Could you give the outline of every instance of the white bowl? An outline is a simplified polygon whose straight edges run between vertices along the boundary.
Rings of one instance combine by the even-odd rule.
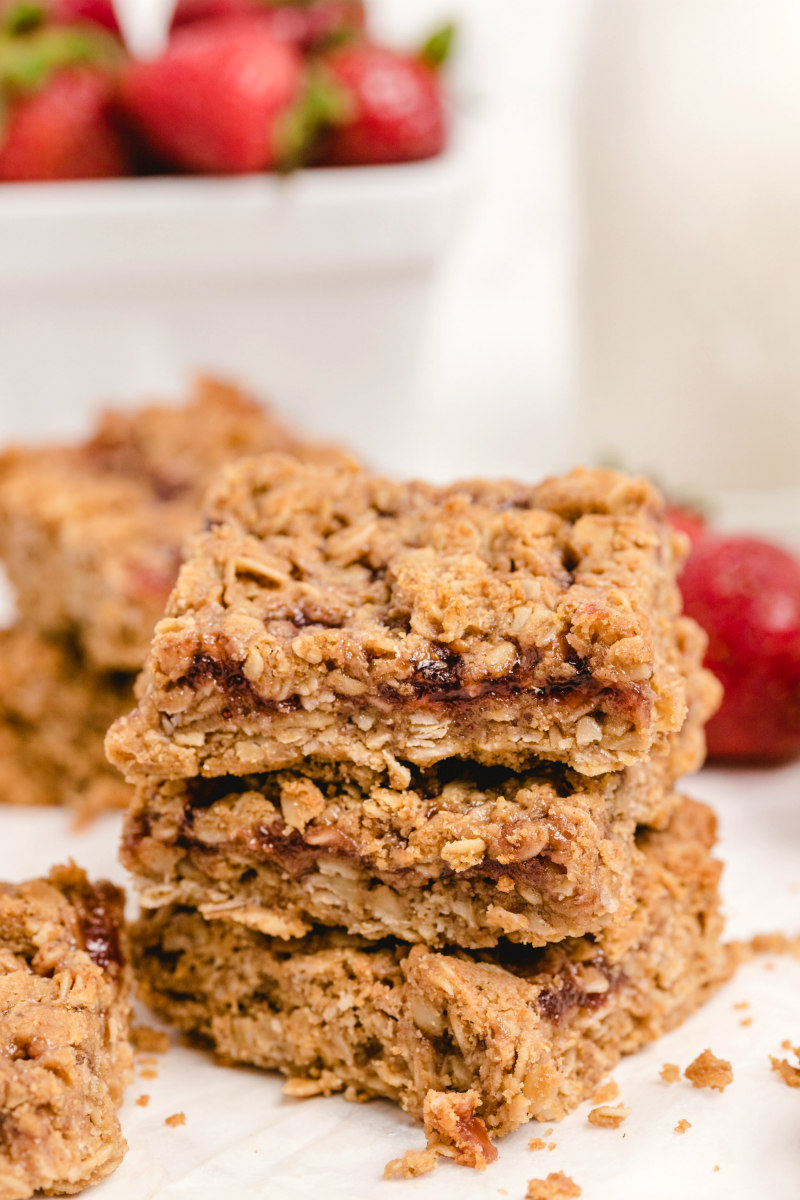
[[[373,460],[401,470],[411,435],[409,413],[423,356],[428,312],[436,277],[472,179],[472,159],[462,133],[442,157],[418,164],[363,168],[307,170],[286,178],[156,178],[61,184],[2,185],[0,194],[0,439],[69,434],[84,430],[99,403],[137,401],[148,395],[182,394],[189,374],[199,369],[235,376],[262,393],[308,429],[346,439]]]

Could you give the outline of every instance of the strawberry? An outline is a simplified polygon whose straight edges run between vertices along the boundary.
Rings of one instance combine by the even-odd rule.
[[[444,150],[446,135],[444,109],[437,71],[419,57],[405,55],[364,41],[334,50],[325,58],[328,81],[343,94],[347,102],[347,116],[330,130],[322,145],[320,161],[332,165],[348,165],[402,162],[430,158]]]
[[[126,113],[151,147],[170,165],[196,171],[242,173],[260,171],[280,164],[282,148],[282,126],[301,94],[304,80],[302,61],[295,48],[274,38],[258,21],[244,18],[201,22],[174,31],[166,51],[157,59],[131,63],[121,80],[121,102]]]
[[[730,761],[767,762],[785,760],[800,754],[800,561],[787,552],[753,537],[706,534],[694,543],[680,579],[686,611],[706,629],[710,640],[705,664],[718,676],[726,690],[722,706],[707,728],[709,756]]]
[[[114,70],[122,49],[105,34],[93,29],[45,27],[24,35],[0,37],[0,181],[29,181],[96,178],[124,175],[129,167],[121,135],[113,123],[112,105],[115,89]]]
[[[7,29],[16,31],[32,28],[46,22],[62,25],[90,22],[103,27],[109,31],[119,34],[119,26],[111,0],[0,0],[0,20]]]
[[[274,0],[178,0],[173,19],[173,28],[196,21],[232,16],[258,16],[276,38],[290,42],[305,50],[337,38],[363,31],[365,24],[365,11],[363,0]]]

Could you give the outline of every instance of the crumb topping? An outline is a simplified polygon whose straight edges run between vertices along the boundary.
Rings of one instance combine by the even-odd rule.
[[[677,1082],[680,1078],[680,1068],[677,1064],[671,1063],[664,1063],[660,1072],[660,1077],[663,1082],[669,1084]]]
[[[529,1181],[526,1195],[528,1200],[575,1200],[582,1195],[582,1189],[576,1184],[572,1178],[561,1172],[550,1173],[545,1179],[533,1179]]]
[[[771,1069],[778,1074],[786,1085],[793,1088],[800,1088],[800,1047],[787,1046],[785,1042],[782,1047],[791,1049],[798,1060],[798,1065],[794,1066],[786,1059],[780,1059],[774,1056],[770,1056]]]
[[[588,1122],[600,1128],[618,1128],[627,1118],[630,1114],[631,1109],[623,1103],[615,1106],[602,1105],[592,1109],[588,1115]]]

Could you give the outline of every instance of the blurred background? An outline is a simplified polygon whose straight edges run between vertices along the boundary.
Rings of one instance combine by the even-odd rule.
[[[181,394],[192,369],[214,370],[243,380],[309,429],[335,434],[390,471],[445,477],[461,473],[505,473],[532,478],[585,459],[647,470],[677,499],[707,504],[723,526],[759,530],[785,542],[800,542],[800,341],[795,330],[800,292],[800,8],[786,0],[474,0],[372,0],[373,28],[392,43],[411,46],[443,19],[455,19],[460,34],[450,76],[453,133],[444,156],[407,166],[302,172],[291,178],[132,180],[98,184],[7,186],[0,191],[0,373],[3,440],[86,429],[92,410],[102,402]]]

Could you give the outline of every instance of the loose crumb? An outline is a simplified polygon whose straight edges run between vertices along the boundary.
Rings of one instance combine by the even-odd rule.
[[[691,1123],[685,1119],[680,1119],[674,1128],[674,1132],[680,1134],[684,1133],[691,1128]]]
[[[741,1027],[748,1027],[752,1025],[753,1021],[753,1017],[747,1017],[741,1019],[739,1023]]]
[[[151,1067],[146,1067],[140,1071],[140,1077],[144,1079],[154,1079],[158,1078],[158,1071]]]
[[[165,1124],[171,1127],[175,1127],[184,1126],[186,1123],[186,1117],[184,1112],[178,1112],[165,1118]]]
[[[436,1168],[439,1156],[433,1150],[427,1149],[420,1150],[409,1150],[401,1158],[397,1158],[387,1163],[384,1172],[384,1179],[390,1179],[400,1178],[407,1179],[414,1178],[430,1172]]]
[[[743,1002],[738,1002],[733,1005],[734,1010],[744,1010],[750,1007],[749,1002],[745,1001],[741,1001]]]
[[[660,1072],[660,1077],[664,1083],[671,1084],[677,1082],[680,1078],[681,1073],[679,1065],[672,1063],[664,1063]]]
[[[527,1191],[527,1200],[574,1200],[582,1194],[581,1188],[568,1176],[560,1172],[551,1173],[544,1179],[533,1179],[529,1181]]]
[[[547,1146],[547,1150],[550,1152],[554,1151],[556,1148],[556,1143],[554,1142],[550,1142]]]
[[[130,1036],[133,1047],[136,1052],[163,1054],[169,1049],[170,1043],[169,1034],[146,1025],[133,1025]]]
[[[592,1103],[597,1104],[606,1104],[616,1099],[619,1095],[619,1086],[614,1080],[610,1080],[605,1083],[597,1090],[592,1098]]]
[[[730,1062],[714,1055],[710,1049],[706,1049],[685,1069],[684,1074],[696,1088],[709,1088],[722,1091],[733,1081],[733,1070]]]
[[[604,1128],[618,1128],[630,1114],[630,1108],[622,1103],[615,1106],[603,1105],[591,1110],[588,1115],[588,1119],[591,1124]]]
[[[145,1107],[149,1104],[150,1098],[149,1094],[141,1094],[135,1101],[136,1105],[140,1107]]]
[[[735,941],[728,944],[736,964],[749,961],[754,957],[762,954],[791,955],[796,958],[800,958],[800,936],[790,936],[778,931],[757,934],[747,941]]]
[[[786,1038],[781,1042],[781,1048],[785,1050],[792,1050],[793,1046],[790,1039]]]
[[[531,1138],[528,1144],[529,1150],[533,1151],[544,1150],[546,1147],[546,1142],[540,1138]]]
[[[720,1170],[719,1164],[714,1166],[714,1171],[717,1172]]]
[[[774,1056],[770,1056],[770,1061],[772,1070],[779,1074],[785,1084],[790,1087],[795,1088],[800,1087],[800,1066],[792,1066],[787,1059],[779,1059]],[[800,1064],[800,1047],[793,1047],[790,1042],[787,1046],[788,1039],[782,1043],[782,1047],[788,1049],[792,1050]]]

